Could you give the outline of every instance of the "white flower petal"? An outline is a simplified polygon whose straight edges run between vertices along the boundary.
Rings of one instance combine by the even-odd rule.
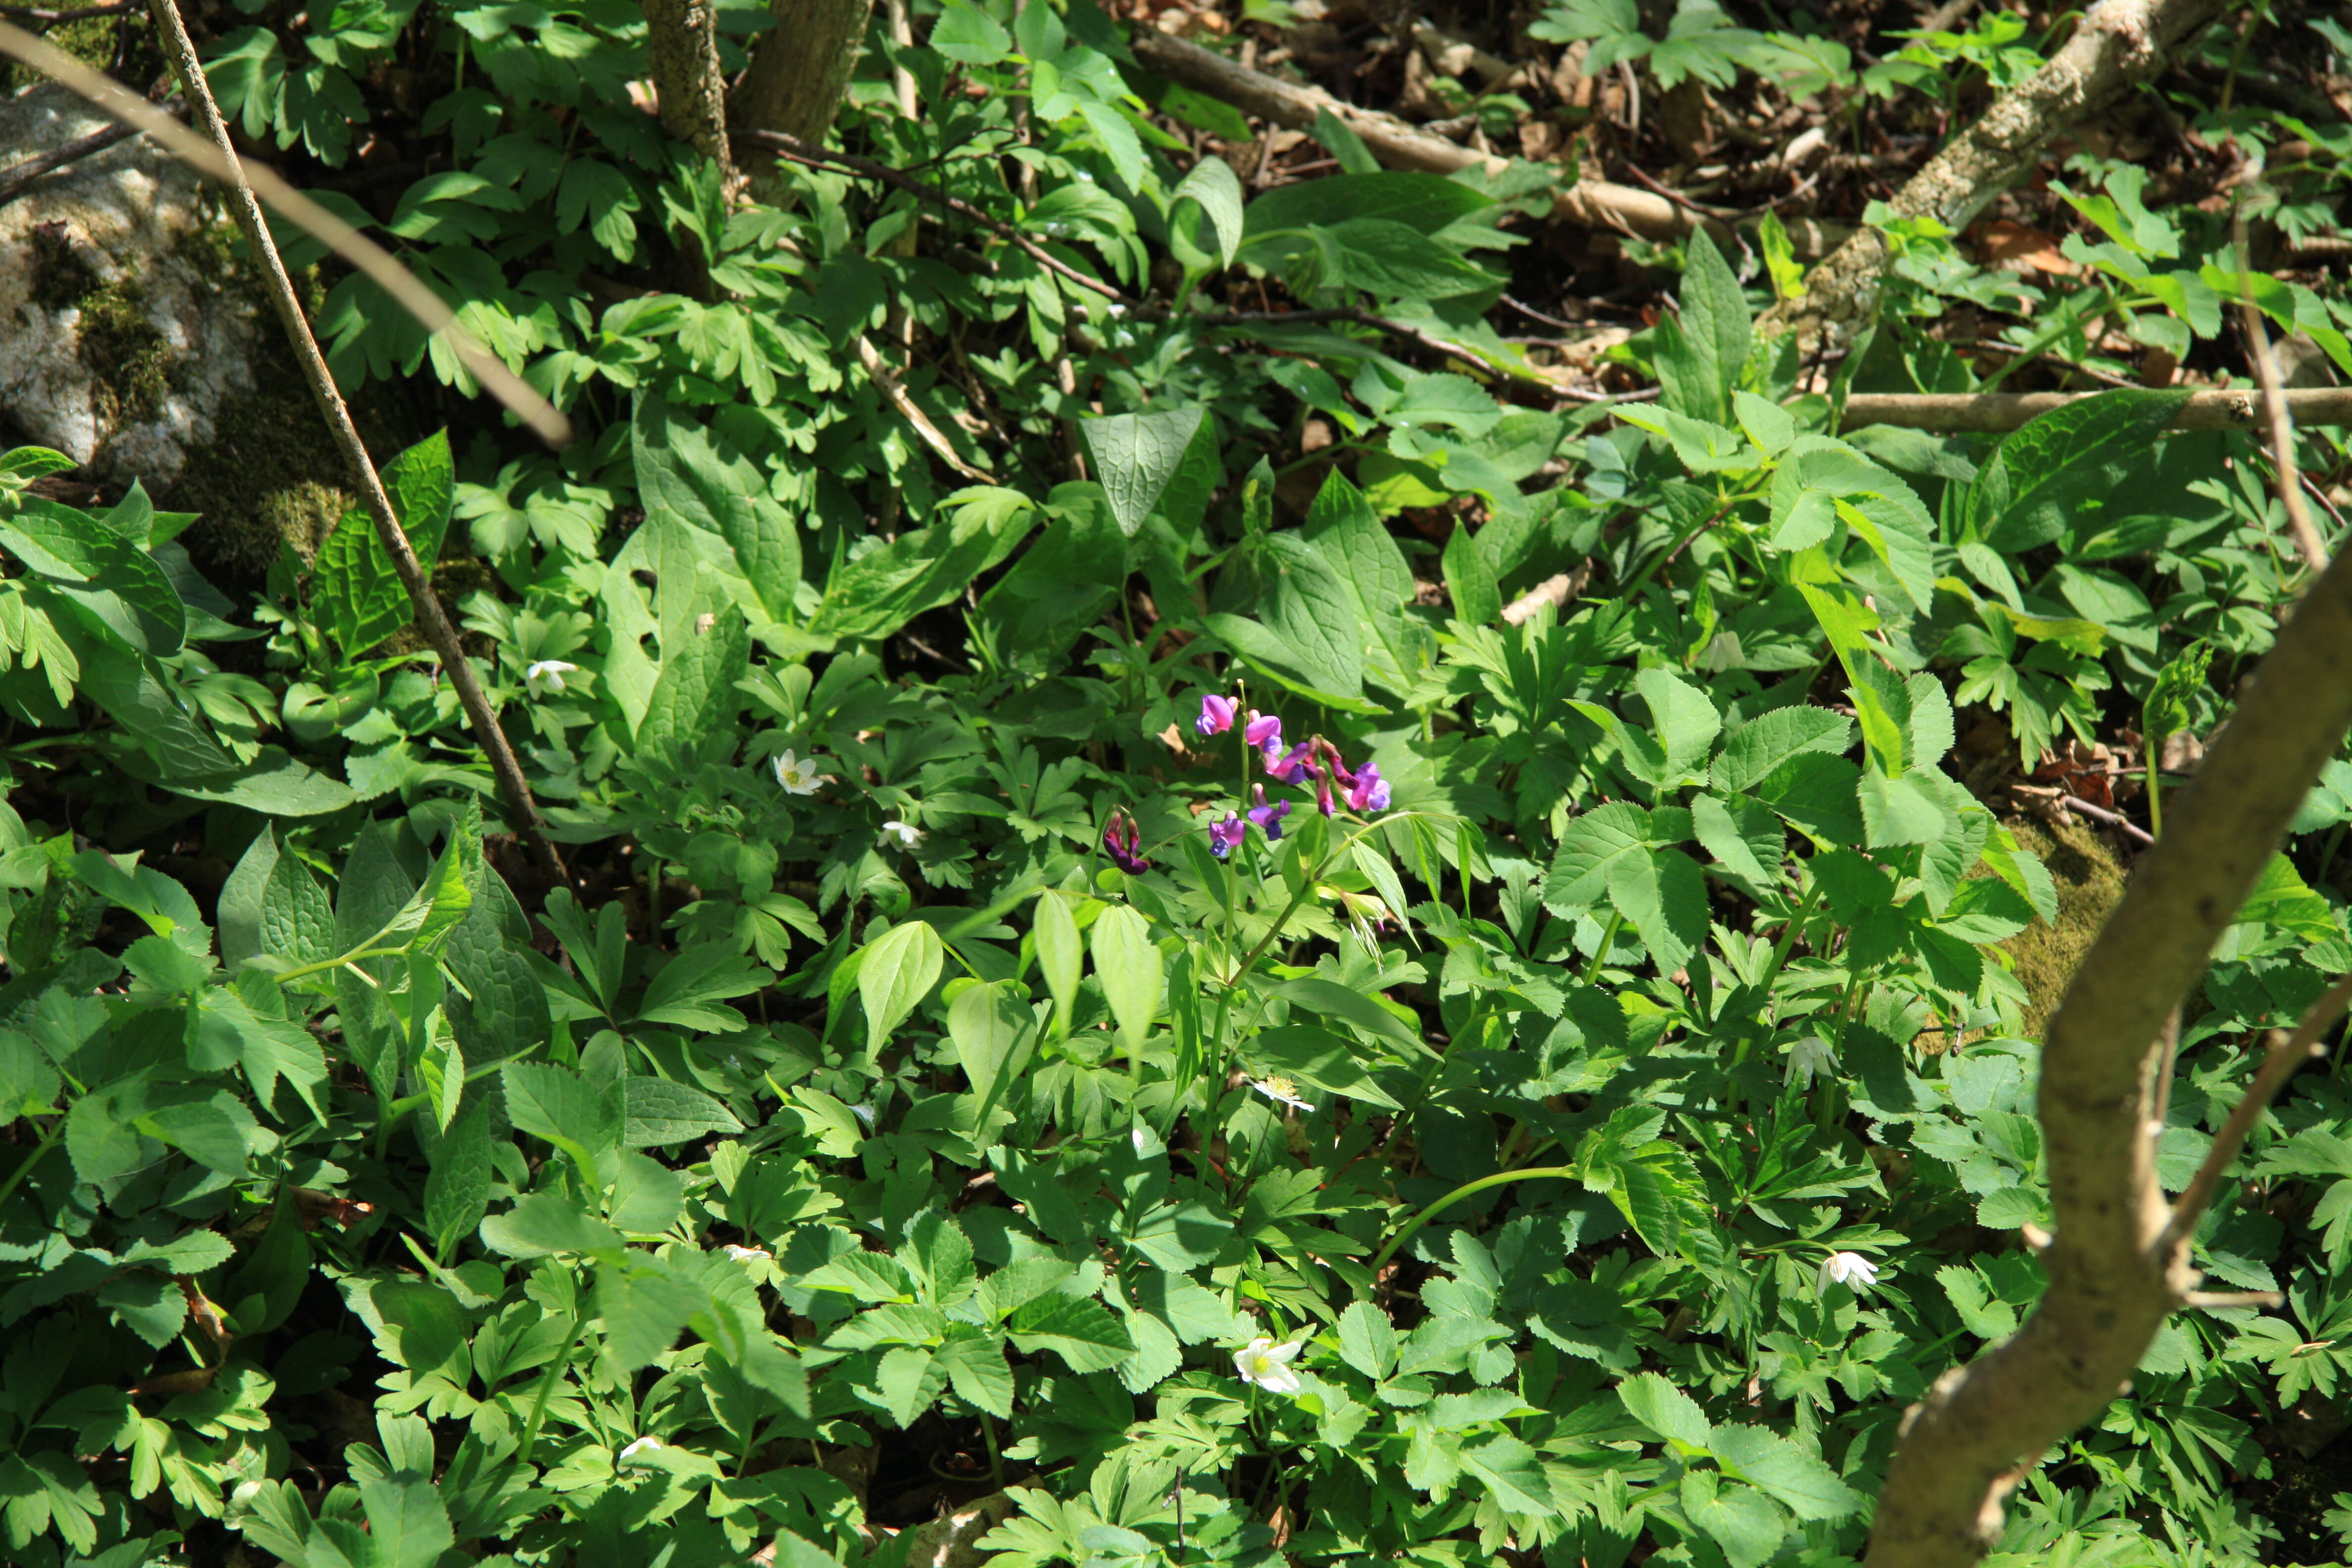
[[[660,1449],[666,1446],[657,1437],[647,1436],[639,1438],[626,1446],[616,1458],[616,1464],[626,1464],[635,1456],[642,1452]]]

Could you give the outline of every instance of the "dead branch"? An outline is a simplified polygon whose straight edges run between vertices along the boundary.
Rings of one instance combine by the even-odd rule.
[[[377,531],[412,601],[421,630],[442,660],[517,823],[544,870],[568,886],[568,871],[544,828],[527,780],[431,583],[426,568],[418,560],[315,340],[272,237],[252,184],[248,184],[186,27],[173,0],[151,0],[150,10],[182,89],[202,121],[228,189],[231,209],[247,242],[259,260],[264,285]],[[175,121],[167,121],[183,135],[190,134]]]
[[[1288,129],[1307,129],[1327,110],[1348,124],[1384,165],[1446,174],[1476,165],[1499,173],[1508,161],[1477,153],[1382,114],[1345,103],[1318,89],[1281,80],[1150,27],[1138,29],[1130,41],[1139,63],[1171,80]],[[1735,227],[1685,210],[1665,196],[1608,182],[1581,181],[1562,188],[1554,197],[1553,219],[1658,240],[1674,240],[1703,226],[1719,242],[1728,243]],[[1804,218],[1783,219],[1798,255],[1822,255],[1846,237],[1844,228]]]
[[[2084,14],[2071,39],[2040,71],[2001,95],[1975,124],[1951,142],[1903,186],[1888,205],[1893,218],[1933,217],[1955,234],[1967,226],[2000,191],[2032,169],[2050,139],[2096,112],[2155,72],[2174,48],[2200,30],[2223,10],[2222,0],[2100,0]],[[1855,233],[1806,277],[1802,299],[1777,307],[1766,317],[1766,331],[1796,331],[1801,345],[1848,340],[1872,315],[1887,252],[1884,236],[1873,227]]]
[[[1850,429],[1870,425],[1885,425],[1949,433],[1988,433],[2012,430],[2048,412],[2095,393],[1975,394],[1857,394],[1847,398],[1841,427]],[[2262,429],[2266,416],[2262,395],[2252,388],[2194,392],[2167,427],[2175,430]],[[2293,388],[2283,392],[2284,405],[2298,426],[2352,426],[2352,387]]]
[[[2123,900],[2084,959],[2048,1031],[2039,1096],[2056,1233],[2044,1254],[2051,1285],[2020,1332],[1943,1377],[1906,1418],[1875,1512],[1869,1568],[1967,1568],[1999,1538],[2005,1496],[2046,1448],[2099,1414],[2127,1380],[2162,1321],[2200,1283],[2185,1255],[2198,1195],[2168,1206],[2156,1179],[2157,1109],[2168,1074],[2167,1020],[2198,981],[2212,947],[2251,891],[2310,785],[2352,725],[2352,571],[2337,562],[2315,581],[2189,784],[2178,795],[2164,838],[2142,858]],[[2315,1038],[2336,1016],[2352,985],[2340,985],[2308,1014],[2294,1037]],[[2238,1116],[2249,1124],[2287,1073],[2275,1053]]]
[[[135,126],[119,123],[74,140],[50,151],[0,169],[0,206],[12,202],[43,177],[141,133]]]
[[[2315,574],[2326,570],[2328,559],[2325,542],[2304,501],[2295,454],[2294,424],[2260,313],[2252,300],[2245,227],[2242,214],[2234,224],[2239,271],[2239,321],[2263,395],[2279,494],[2299,552],[2308,570]]]

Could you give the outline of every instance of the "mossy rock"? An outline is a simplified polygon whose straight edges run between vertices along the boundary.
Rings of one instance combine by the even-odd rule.
[[[2039,921],[2000,944],[2029,997],[2023,1025],[2025,1037],[2040,1041],[2074,973],[2122,896],[2126,879],[2124,868],[2100,837],[2079,824],[2059,826],[2021,816],[2005,824],[2021,846],[2042,858],[2052,875],[2059,907],[2055,925]]]

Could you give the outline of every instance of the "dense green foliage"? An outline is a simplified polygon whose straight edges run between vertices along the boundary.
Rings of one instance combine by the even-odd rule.
[[[89,511],[43,494],[55,453],[0,459],[0,641],[15,807],[1,810],[0,1552],[26,1563],[281,1561],[302,1567],[901,1563],[907,1525],[1012,1487],[985,1549],[1001,1564],[1839,1563],[1858,1554],[1904,1405],[2028,1312],[2042,1285],[2032,995],[2006,943],[2060,920],[2058,886],[1969,767],[2008,777],[2073,744],[2210,731],[2268,645],[2298,574],[2255,442],[2162,430],[2185,391],[2113,390],[1997,440],[1837,427],[1847,391],[1973,388],[1948,313],[2009,312],[2011,347],[2112,371],[2115,340],[2207,357],[2240,282],[2224,212],[2149,208],[2142,171],[2083,156],[2063,176],[2078,281],[2053,299],[1907,226],[1880,324],[1821,393],[1754,316],[1795,278],[1775,229],[1742,275],[1703,237],[1677,258],[1676,307],[1615,353],[1659,397],[1565,412],[1488,318],[1547,179],[1382,173],[1331,122],[1332,174],[1255,191],[1175,129],[1242,137],[1231,110],[1145,79],[1089,0],[919,6],[924,47],[872,46],[838,135],[995,216],[1124,303],[908,191],[783,164],[784,205],[741,203],[628,102],[645,25],[632,5],[345,2],[216,37],[213,80],[243,128],[334,168],[368,137],[435,163],[384,215],[342,198],[583,427],[548,454],[474,405],[457,364],[361,279],[324,268],[320,333],[343,380],[445,386],[457,427],[402,451],[386,478],[420,553],[475,566],[454,608],[582,887],[536,876],[363,514],[239,603],[209,584],[144,493]],[[2026,1479],[2003,1560],[2184,1564],[2334,1558],[2352,1514],[2273,1435],[2334,1401],[2352,1348],[2352,1102],[2331,1068],[2297,1079],[2198,1235],[2199,1268],[2289,1305],[2183,1313],[2110,1411]],[[2352,958],[2341,888],[2352,764],[2336,763],[2214,963],[2184,1034],[2161,1173],[2178,1191],[2237,1097],[2256,1029],[2293,1019]],[[1762,78],[1901,102],[2026,68],[2015,18],[1922,40],[1858,79],[1843,47],[1686,3],[1670,40],[1639,39],[1632,5],[1570,0],[1538,26],[1674,81]],[[2226,108],[2200,123],[2249,149],[2295,135],[2305,163],[2257,193],[2281,224],[2317,226],[2346,132]],[[2352,372],[2351,311],[2297,282],[2254,278],[2259,305]],[[1372,311],[1456,346],[1436,372],[1360,322],[1257,310],[1296,306]],[[1576,596],[1503,616],[1531,584],[1573,568]],[[721,8],[730,69],[761,10]],[[894,65],[931,112],[898,116]]]

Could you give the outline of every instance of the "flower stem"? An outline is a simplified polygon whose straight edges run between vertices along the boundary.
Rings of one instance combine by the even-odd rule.
[[[1376,1280],[1380,1271],[1402,1246],[1435,1215],[1462,1200],[1496,1186],[1521,1180],[1566,1179],[1579,1175],[1579,1168],[1573,1164],[1533,1168],[1500,1173],[1465,1184],[1423,1208],[1391,1237],[1374,1257],[1369,1268]]]

